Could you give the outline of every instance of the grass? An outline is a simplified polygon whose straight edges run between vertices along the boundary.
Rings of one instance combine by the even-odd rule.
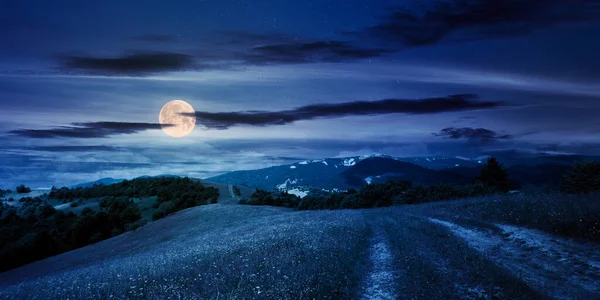
[[[0,299],[36,298],[40,299],[121,298],[144,299],[170,298],[213,299],[219,298],[312,299],[359,299],[374,263],[369,260],[374,227],[385,234],[383,239],[391,252],[396,296],[414,299],[538,299],[547,297],[538,293],[551,293],[551,289],[535,291],[516,275],[508,271],[503,261],[518,262],[518,269],[530,266],[521,263],[523,259],[533,259],[539,249],[528,249],[524,244],[521,258],[500,257],[492,250],[478,251],[446,227],[428,221],[428,217],[450,218],[460,226],[475,227],[503,240],[498,228],[485,222],[513,224],[551,232],[574,225],[593,224],[600,210],[596,196],[568,196],[556,194],[494,196],[452,201],[361,210],[294,211],[280,207],[228,205],[220,204],[196,207],[181,211],[138,229],[101,242],[0,274]],[[559,231],[562,235],[574,237],[577,233],[590,241],[590,226],[586,232]],[[552,274],[542,274],[550,283]],[[595,279],[593,273],[586,279]]]
[[[430,203],[405,207],[406,211],[418,214],[422,213],[433,216],[452,217],[458,216],[475,220],[511,224],[536,229],[557,235],[587,241],[600,242],[600,194],[578,195],[568,195],[557,193],[541,194],[494,195],[461,200]]]
[[[76,298],[121,298],[125,295],[130,298],[156,298],[175,297],[208,299],[217,297],[238,298],[274,298],[281,299],[302,297],[311,298],[355,298],[358,282],[364,271],[368,241],[364,239],[368,229],[361,213],[357,211],[290,212],[285,209],[226,205],[210,205],[188,209],[147,225],[134,232],[129,232],[108,240],[0,274],[0,298],[43,298],[47,299]]]

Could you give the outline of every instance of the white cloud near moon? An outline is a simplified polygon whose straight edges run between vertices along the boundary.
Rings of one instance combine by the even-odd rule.
[[[159,123],[162,125],[171,125],[169,126],[162,126],[162,129],[167,135],[178,138],[183,137],[191,133],[195,127],[196,119],[193,115],[181,115],[184,113],[193,113],[195,112],[192,106],[186,102],[181,100],[172,100],[163,106],[159,115]]]

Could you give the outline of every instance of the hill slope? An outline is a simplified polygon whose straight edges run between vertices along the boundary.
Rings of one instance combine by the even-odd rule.
[[[595,299],[600,297],[600,283],[597,271],[600,266],[598,246],[579,244],[521,227],[427,215],[416,207],[398,207],[382,209],[296,212],[275,208],[215,204],[187,209],[143,227],[108,240],[0,274],[0,299],[38,298],[42,299],[65,298],[78,299],[101,298],[155,298],[176,297],[197,299],[240,298],[296,299],[305,297],[323,299],[389,298],[458,299],[535,299],[557,297],[562,298]],[[576,249],[576,255],[566,253],[570,249]],[[471,210],[478,203],[469,202]],[[426,210],[436,211],[431,204]]]

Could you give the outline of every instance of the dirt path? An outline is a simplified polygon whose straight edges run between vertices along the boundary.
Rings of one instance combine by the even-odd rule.
[[[448,221],[430,218],[431,222],[447,228],[459,237],[466,241],[470,247],[483,254],[507,270],[515,277],[526,283],[535,290],[558,299],[600,299],[600,247],[592,245],[586,245],[554,236],[535,230],[515,226],[496,224],[487,224],[481,227],[469,225],[463,225]]]
[[[392,260],[392,255],[388,238],[383,228],[377,225],[372,225],[373,235],[370,240],[369,259],[372,265],[371,269],[365,281],[363,290],[362,299],[398,299],[399,297],[394,285],[397,278],[394,276]]]
[[[237,199],[237,197],[234,192],[233,189],[233,185],[229,184],[228,186],[228,190],[230,194],[233,199]]]

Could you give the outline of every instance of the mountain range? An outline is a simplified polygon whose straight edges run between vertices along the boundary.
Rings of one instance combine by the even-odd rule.
[[[464,184],[471,182],[486,162],[488,157],[467,158],[463,157],[440,156],[400,158],[379,154],[339,158],[331,158],[302,161],[296,163],[255,170],[244,170],[231,172],[205,179],[209,181],[252,187],[269,190],[273,189],[288,190],[300,189],[308,187],[327,190],[357,188],[367,184],[384,182],[388,180],[410,180],[414,183],[427,184],[441,182],[445,183]],[[545,186],[557,186],[564,174],[573,163],[581,161],[598,160],[599,157],[575,155],[554,155],[524,156],[509,155],[497,158],[504,166],[512,180],[522,185]]]

